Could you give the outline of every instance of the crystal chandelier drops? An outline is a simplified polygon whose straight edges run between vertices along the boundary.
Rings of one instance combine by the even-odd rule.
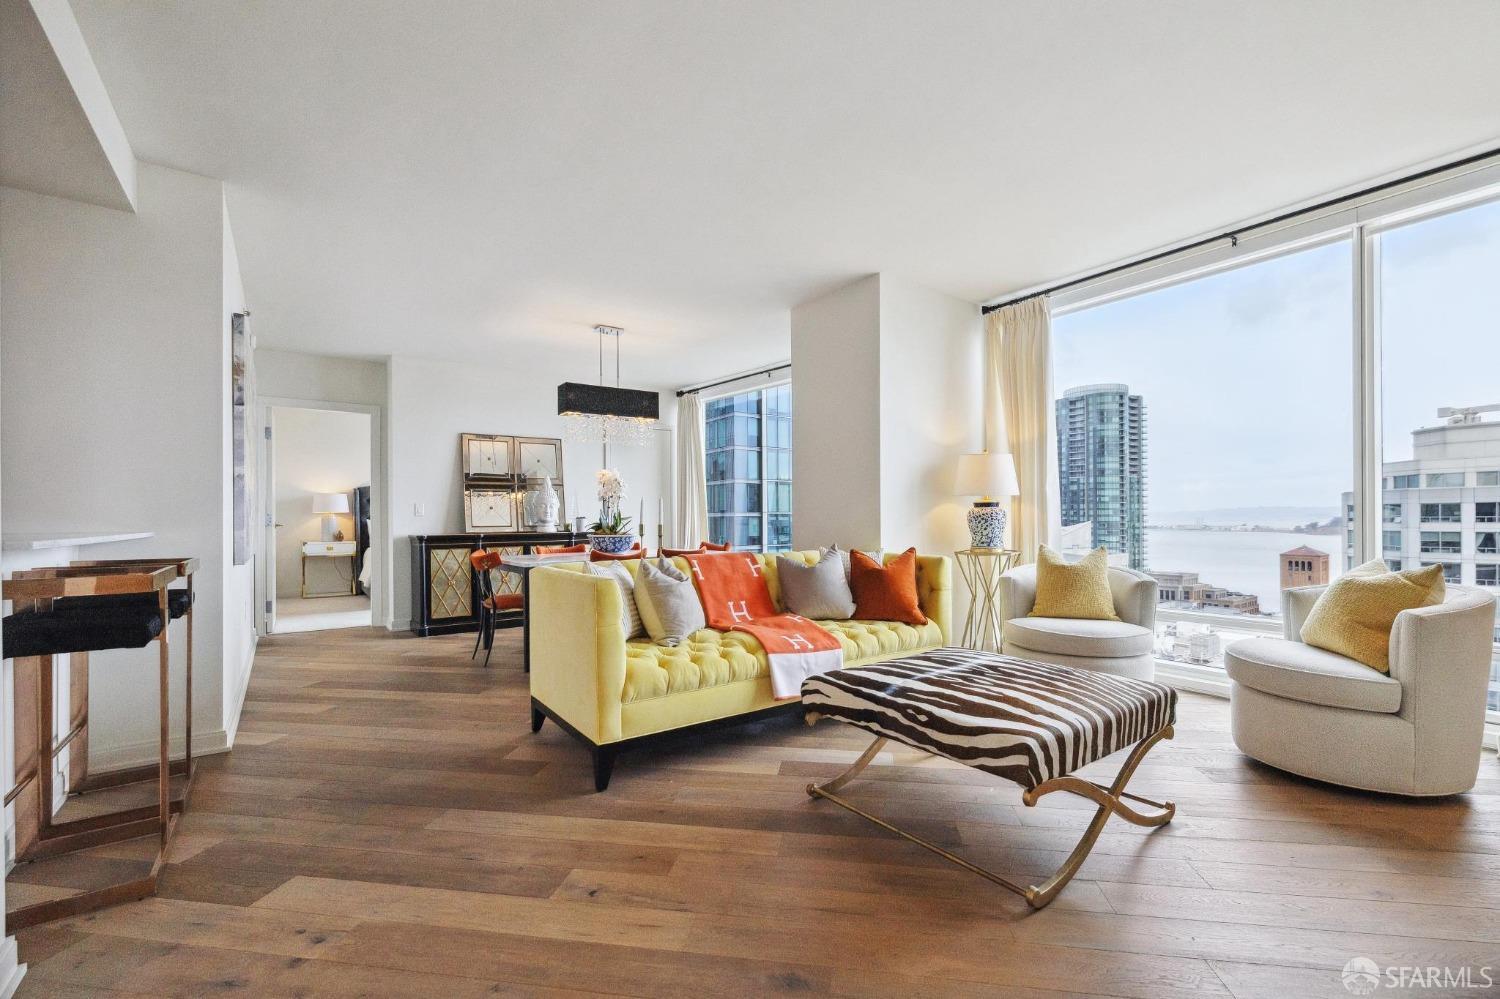
[[[594,444],[618,444],[632,446],[643,446],[650,442],[652,432],[656,427],[656,422],[648,419],[575,413],[564,413],[562,417],[564,438],[570,441]]]

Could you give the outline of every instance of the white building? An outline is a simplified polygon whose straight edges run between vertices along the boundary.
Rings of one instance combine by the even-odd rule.
[[[1482,412],[1500,412],[1500,405],[1440,412],[1449,422],[1413,431],[1413,459],[1384,464],[1382,487],[1382,553],[1393,570],[1442,563],[1447,582],[1471,586],[1500,587],[1500,419],[1483,420]],[[1344,493],[1347,567],[1353,560],[1353,494]]]
[[[1384,464],[1382,483],[1382,553],[1388,565],[1396,570],[1441,562],[1447,582],[1469,586],[1500,587],[1500,417],[1484,420],[1484,413],[1500,413],[1500,404],[1454,410],[1440,409],[1438,415],[1449,422],[1413,431],[1413,459]],[[1343,495],[1346,526],[1346,566],[1353,566],[1354,511],[1351,492]],[[1500,710],[1500,659],[1498,655],[1491,673],[1487,705],[1490,711]],[[1500,645],[1500,625],[1497,621],[1495,640]]]

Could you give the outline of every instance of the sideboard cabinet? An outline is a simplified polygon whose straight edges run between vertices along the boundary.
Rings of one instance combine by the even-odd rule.
[[[478,626],[478,587],[469,559],[470,553],[482,547],[511,554],[532,553],[536,546],[572,545],[586,542],[588,536],[570,532],[528,533],[454,534],[410,536],[412,592],[410,630],[421,637],[475,630]],[[497,593],[519,592],[519,581],[512,575],[497,572],[492,578]],[[520,626],[523,619],[521,610],[499,612],[496,627]]]

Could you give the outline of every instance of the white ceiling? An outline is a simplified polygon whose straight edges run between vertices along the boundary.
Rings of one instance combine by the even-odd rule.
[[[263,344],[356,356],[392,353],[523,361],[544,344],[566,344],[591,369],[595,321],[627,326],[626,383],[680,384],[788,356],[788,307],[821,290],[882,269],[976,302],[1500,138],[1500,3],[1306,0],[1052,2],[829,0],[691,2],[316,0],[72,0],[78,19],[139,158],[225,179],[244,277]]]

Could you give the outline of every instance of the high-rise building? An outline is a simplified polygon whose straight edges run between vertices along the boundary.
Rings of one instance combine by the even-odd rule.
[[[1500,419],[1483,419],[1485,412],[1500,412],[1500,404],[1455,410],[1440,410],[1438,416],[1446,422],[1412,431],[1413,458],[1385,463],[1382,470],[1381,536],[1383,558],[1393,571],[1440,563],[1447,583],[1500,589]],[[1343,494],[1346,525],[1345,566],[1353,566],[1355,519],[1352,493]],[[1488,710],[1500,711],[1500,660],[1495,659],[1488,694]],[[1497,621],[1495,640],[1500,644],[1500,625]]]
[[[1062,524],[1069,525],[1092,521],[1093,544],[1123,555],[1131,568],[1144,569],[1146,564],[1146,546],[1144,529],[1146,460],[1146,415],[1142,396],[1132,395],[1124,384],[1099,384],[1069,388],[1056,403],[1059,478]]]
[[[791,386],[783,384],[708,400],[705,406],[705,452],[710,541],[731,544],[736,550],[783,551],[791,549]]]

